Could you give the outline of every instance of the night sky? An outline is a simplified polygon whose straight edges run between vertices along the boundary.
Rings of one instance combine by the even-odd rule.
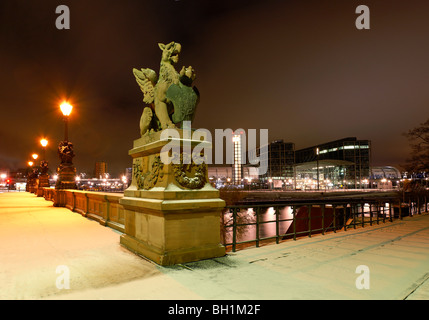
[[[410,153],[407,140],[401,134],[429,119],[429,1],[309,0],[287,1],[195,0],[89,0],[58,1],[50,0],[1,0],[0,5],[0,170],[15,169],[25,166],[33,152],[41,153],[40,138],[45,137],[51,141],[46,155],[53,172],[58,165],[57,146],[64,136],[64,125],[59,107],[60,102],[66,98],[75,108],[69,122],[69,136],[74,145],[76,155],[74,162],[78,171],[93,174],[95,161],[107,161],[111,176],[118,176],[133,162],[128,154],[134,140],[139,138],[139,121],[143,109],[142,94],[132,74],[132,68],[151,68],[158,72],[161,54],[157,44],[174,41],[182,43],[182,52],[176,70],[192,64],[197,73],[196,85],[202,95],[193,127],[210,129],[269,129],[270,140],[281,139],[295,143],[297,149],[351,136],[372,141],[372,165],[401,165]],[[371,11],[371,30],[357,30],[355,8],[361,4],[367,5]],[[57,5],[68,5],[71,13],[71,30],[56,30]]]

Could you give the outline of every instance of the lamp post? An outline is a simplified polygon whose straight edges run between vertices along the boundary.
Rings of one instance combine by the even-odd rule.
[[[46,159],[46,148],[48,144],[48,140],[45,139],[41,139],[40,142],[42,146],[43,150],[43,161],[47,160]]]
[[[43,189],[41,188],[48,188],[50,187],[49,180],[48,167],[48,163],[46,160],[46,148],[48,144],[48,140],[44,138],[40,140],[40,144],[42,145],[43,153],[43,158],[40,165],[40,170],[38,190],[38,196],[43,196]]]
[[[33,155],[32,153],[32,157],[34,161],[31,161],[32,172],[31,175],[32,175],[31,180],[31,188],[30,192],[35,193],[37,193],[38,185],[38,180],[39,174],[37,167],[32,168],[34,167],[33,166],[38,158],[39,158],[39,155],[34,153]],[[30,162],[29,163],[30,165]]]
[[[64,141],[68,142],[68,119],[74,107],[67,102],[63,102],[60,106],[61,112],[63,113],[65,126],[65,134]]]
[[[27,192],[31,192],[31,190],[30,189],[33,182],[33,168],[34,162],[32,161],[28,161],[27,163],[28,167],[27,172],[27,177],[26,190]]]
[[[73,149],[73,144],[69,140],[68,129],[68,125],[69,117],[73,110],[73,106],[67,102],[63,102],[60,106],[60,109],[63,115],[63,119],[65,124],[64,141],[61,141],[58,147],[58,153],[61,163],[57,169],[58,177],[55,188],[58,189],[76,189],[76,183],[75,179],[76,173],[76,169],[73,164],[72,160],[75,155]],[[63,206],[63,201],[54,201],[54,206]]]
[[[319,190],[319,148],[316,148],[317,162],[317,190]]]

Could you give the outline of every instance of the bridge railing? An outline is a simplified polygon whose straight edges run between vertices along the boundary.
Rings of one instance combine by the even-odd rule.
[[[221,215],[221,243],[229,250],[235,251],[248,246],[259,246],[267,242],[279,242],[290,239],[296,240],[301,237],[331,232],[346,231],[351,228],[365,227],[387,222],[428,211],[427,196],[415,197],[403,195],[399,197],[372,198],[317,200],[284,200],[273,203],[251,203],[227,206]],[[119,202],[123,195],[119,194],[92,192],[76,190],[58,190],[50,188],[43,188],[38,194],[58,206],[66,207],[84,216],[97,221],[101,224],[124,232],[125,216],[124,208]]]
[[[48,201],[52,201],[54,206],[65,207],[86,217],[93,220],[98,221],[101,225],[108,226],[119,231],[124,232],[125,216],[124,207],[118,202],[123,196],[123,194],[113,193],[94,192],[77,190],[58,190],[51,188],[38,188],[43,190],[38,192]]]
[[[296,240],[300,237],[306,236],[310,237],[316,234],[324,234],[328,232],[346,231],[351,228],[355,229],[382,223],[392,222],[396,219],[401,219],[405,216],[422,213],[427,207],[427,201],[403,203],[400,198],[393,198],[371,199],[340,200],[303,202],[305,201],[274,203],[276,204],[247,204],[226,206],[221,218],[221,240],[228,250],[234,251],[250,246],[258,247],[265,242],[272,242],[279,243],[284,240],[292,239]]]

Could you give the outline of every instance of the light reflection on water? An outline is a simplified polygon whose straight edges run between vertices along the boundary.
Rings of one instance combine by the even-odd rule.
[[[276,216],[274,207],[267,208],[262,208],[259,217],[260,226],[259,227],[259,237],[262,238],[276,236]],[[237,242],[243,241],[254,240],[256,239],[256,225],[251,225],[247,226],[239,226],[237,232]],[[256,214],[252,207],[248,209],[243,209],[237,213],[237,224],[256,223]],[[286,207],[279,208],[279,220],[293,219],[292,207],[288,206]],[[279,234],[285,234],[292,223],[292,220],[288,221],[279,221]],[[225,239],[226,243],[232,243],[232,227],[226,229]],[[228,221],[227,225],[232,225],[232,211],[225,214],[225,221]]]
[[[267,208],[262,208],[259,217],[260,226],[259,227],[259,238],[276,237],[276,216],[274,207],[269,207]],[[286,220],[290,219],[290,221],[279,221],[279,235],[281,236],[287,233],[288,230],[292,223],[293,215],[292,206],[286,206],[284,207],[279,207],[279,220]],[[256,224],[245,226],[237,226],[237,242],[256,240]],[[256,223],[256,214],[253,208],[242,209],[237,214],[237,224],[243,224]],[[233,216],[232,211],[224,214],[224,224],[232,227],[226,228],[222,236],[223,240],[223,243],[232,243],[232,230]],[[376,219],[376,209],[374,205],[370,208],[370,204],[365,204],[363,210],[365,219],[369,219],[372,211],[373,219]],[[389,205],[387,202],[384,207],[381,208],[387,215],[389,211]],[[357,217],[362,217],[362,210],[360,206],[357,213]],[[329,205],[325,208],[331,208]],[[330,227],[326,225],[325,228]]]

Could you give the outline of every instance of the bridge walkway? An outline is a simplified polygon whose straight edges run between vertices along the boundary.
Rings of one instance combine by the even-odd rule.
[[[105,227],[65,208],[54,208],[50,202],[29,193],[11,193],[0,193],[0,299],[109,299],[220,300],[350,299],[429,299],[429,214],[425,213],[389,223],[312,237],[230,253],[225,257],[167,267],[161,267],[131,253],[119,245],[119,232]],[[69,289],[60,287],[65,275],[62,265],[69,270]]]

